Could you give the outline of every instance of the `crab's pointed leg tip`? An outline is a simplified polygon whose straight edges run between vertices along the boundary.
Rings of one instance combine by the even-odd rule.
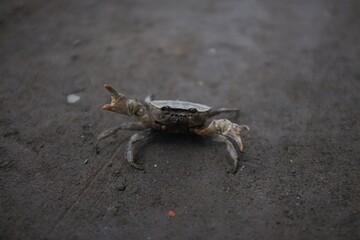
[[[228,174],[235,174],[237,171],[237,167],[233,167],[233,168],[226,171]]]
[[[130,165],[132,165],[135,169],[143,171],[146,169],[144,167],[133,162],[131,162]]]

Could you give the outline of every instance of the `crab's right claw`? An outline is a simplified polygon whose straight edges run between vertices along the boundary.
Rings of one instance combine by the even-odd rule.
[[[232,122],[226,119],[217,119],[219,120],[214,120],[210,123],[208,127],[197,129],[193,129],[194,133],[204,137],[206,137],[214,141],[225,143],[228,151],[230,155],[234,162],[233,168],[232,172],[235,173],[237,169],[238,163],[238,154],[235,147],[233,142],[229,140],[233,140],[235,142],[241,152],[243,151],[243,146],[240,135],[245,131],[249,131],[251,129],[245,125],[239,125]]]
[[[246,131],[250,131],[250,128],[246,125],[240,125],[233,123],[232,122],[230,131],[223,135],[225,135],[229,137],[235,141],[239,147],[239,149],[242,153],[243,151],[243,146],[240,134]]]
[[[220,120],[215,120],[210,124],[209,129],[212,129],[212,131],[228,137],[235,141],[236,142],[238,146],[240,151],[243,152],[243,146],[241,138],[241,134],[246,131],[250,131],[250,128],[246,125],[239,125],[230,121],[226,119],[218,119]]]

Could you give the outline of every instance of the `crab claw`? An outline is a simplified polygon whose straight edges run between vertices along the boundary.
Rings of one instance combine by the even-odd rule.
[[[240,135],[242,132],[246,131],[250,131],[250,128],[246,125],[240,125],[233,123],[231,123],[231,127],[229,127],[229,131],[226,131],[226,132],[222,134],[225,135],[229,137],[235,141],[239,147],[239,149],[242,153],[243,151],[243,146],[242,141]]]
[[[238,163],[238,154],[234,145],[236,143],[240,151],[243,152],[243,146],[240,134],[245,131],[249,131],[251,129],[245,125],[239,125],[232,122],[226,119],[220,119],[218,120],[214,120],[210,123],[208,127],[197,129],[198,128],[193,129],[193,133],[201,136],[206,137],[214,141],[219,142],[225,143],[228,151],[230,155],[234,162],[232,172],[235,173],[237,169]]]
[[[117,91],[112,87],[108,84],[104,84],[105,89],[110,92],[111,96],[111,103],[109,104],[105,104],[102,108],[105,110],[107,110],[115,112],[122,114],[127,114],[128,110],[127,105],[127,100],[125,96],[121,94],[117,93]]]
[[[113,107],[112,108],[111,104],[105,104],[102,108],[102,109],[111,111]]]
[[[214,120],[210,125],[208,128],[209,133],[218,133],[222,135],[226,136],[230,138],[236,142],[238,146],[240,151],[243,152],[243,146],[241,138],[241,134],[246,131],[250,131],[250,128],[246,125],[239,125],[230,121],[226,119],[220,119],[218,120]]]
[[[117,92],[113,87],[108,84],[104,84],[104,86],[111,94],[111,95],[115,97],[116,96],[124,96],[121,94],[117,93]]]

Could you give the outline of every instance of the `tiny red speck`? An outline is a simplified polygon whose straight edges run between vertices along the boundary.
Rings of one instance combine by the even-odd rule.
[[[176,216],[176,212],[173,210],[169,210],[168,213],[168,217],[175,217]]]

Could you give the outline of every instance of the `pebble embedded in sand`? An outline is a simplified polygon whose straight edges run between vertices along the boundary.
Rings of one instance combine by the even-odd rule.
[[[75,94],[70,94],[68,95],[67,96],[67,103],[72,104],[73,104],[79,101],[80,100],[80,96]]]

